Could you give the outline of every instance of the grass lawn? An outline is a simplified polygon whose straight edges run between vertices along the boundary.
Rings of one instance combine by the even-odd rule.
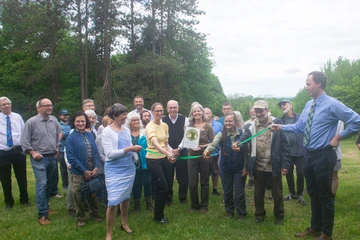
[[[121,220],[117,217],[114,230],[114,239],[240,239],[294,239],[293,234],[303,230],[309,226],[311,215],[309,201],[309,197],[305,195],[308,206],[302,206],[294,200],[285,203],[285,219],[284,224],[280,226],[274,225],[273,204],[271,200],[265,199],[267,215],[263,224],[255,225],[253,198],[253,189],[246,189],[248,214],[245,221],[239,222],[234,219],[226,219],[221,197],[210,194],[209,210],[206,214],[194,213],[189,212],[190,204],[180,205],[177,199],[177,183],[174,187],[175,196],[173,204],[165,209],[165,215],[171,222],[166,225],[159,225],[154,222],[152,213],[145,210],[145,203],[142,199],[142,213],[134,213],[132,204],[129,219],[129,225],[135,233],[130,236],[120,230]],[[41,227],[37,220],[37,212],[35,202],[35,182],[30,163],[28,161],[28,187],[31,207],[24,207],[19,204],[18,190],[16,181],[13,176],[13,193],[15,200],[14,208],[5,211],[1,185],[0,204],[0,239],[64,239],[105,239],[106,228],[105,219],[105,209],[99,205],[100,213],[103,217],[104,221],[99,223],[89,221],[84,228],[78,228],[74,219],[67,214],[65,199],[51,199],[51,208],[61,213],[49,216],[53,224]],[[360,200],[359,187],[360,183],[360,153],[352,140],[342,142],[343,152],[342,168],[339,172],[339,187],[336,198],[335,209],[335,223],[333,239],[360,239],[360,208],[358,204]],[[288,194],[286,179],[283,176],[284,195]],[[65,195],[65,191],[61,188],[59,183],[60,194]]]

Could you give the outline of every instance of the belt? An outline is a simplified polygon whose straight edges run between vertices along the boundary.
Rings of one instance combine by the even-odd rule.
[[[48,154],[42,154],[43,157],[55,157],[53,156],[57,153],[52,153]]]
[[[17,154],[21,154],[23,152],[21,146],[16,146],[11,149],[9,150],[0,150],[0,155],[6,155]]]
[[[331,145],[326,146],[325,148],[319,149],[307,149],[306,148],[307,152],[312,153],[316,153],[324,151],[335,150]]]

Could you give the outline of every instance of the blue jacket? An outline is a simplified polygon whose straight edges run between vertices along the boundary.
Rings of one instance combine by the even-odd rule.
[[[64,149],[66,145],[66,139],[69,134],[70,134],[71,128],[69,124],[64,124],[64,123],[60,121],[59,123],[62,130],[62,134],[63,134],[62,138],[60,142],[60,152],[64,152]]]
[[[71,173],[77,175],[83,175],[88,169],[87,155],[86,146],[84,140],[84,134],[90,142],[92,149],[92,156],[94,168],[96,167],[99,168],[100,158],[93,134],[89,132],[84,132],[83,134],[78,131],[74,130],[66,139],[66,152],[68,161],[71,166]]]
[[[148,169],[146,162],[146,151],[143,149],[145,149],[149,146],[147,146],[146,136],[144,135],[140,137],[139,140],[138,144],[142,147],[141,151],[139,152],[141,164],[142,169]]]

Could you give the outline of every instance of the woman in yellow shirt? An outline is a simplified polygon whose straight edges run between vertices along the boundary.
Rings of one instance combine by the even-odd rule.
[[[168,124],[161,122],[164,113],[163,106],[161,103],[156,102],[151,106],[151,110],[154,117],[152,121],[147,124],[145,131],[146,138],[148,147],[147,150],[146,159],[147,165],[152,177],[156,183],[156,193],[154,215],[154,220],[159,223],[163,224],[167,223],[167,219],[164,216],[164,210],[166,202],[168,191],[169,183],[173,177],[170,170],[171,166],[170,163],[175,162],[175,158],[168,144]]]

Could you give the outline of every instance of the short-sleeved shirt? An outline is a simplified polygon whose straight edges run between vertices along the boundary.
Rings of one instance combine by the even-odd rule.
[[[145,131],[146,138],[148,147],[147,146],[147,150],[149,150],[153,152],[157,152],[154,154],[147,152],[146,157],[146,158],[157,159],[163,158],[166,157],[164,154],[160,153],[152,143],[151,140],[154,137],[156,137],[158,141],[160,146],[165,149],[165,145],[168,141],[169,136],[168,129],[168,125],[165,123],[161,122],[160,125],[156,124],[152,121],[147,124]]]

